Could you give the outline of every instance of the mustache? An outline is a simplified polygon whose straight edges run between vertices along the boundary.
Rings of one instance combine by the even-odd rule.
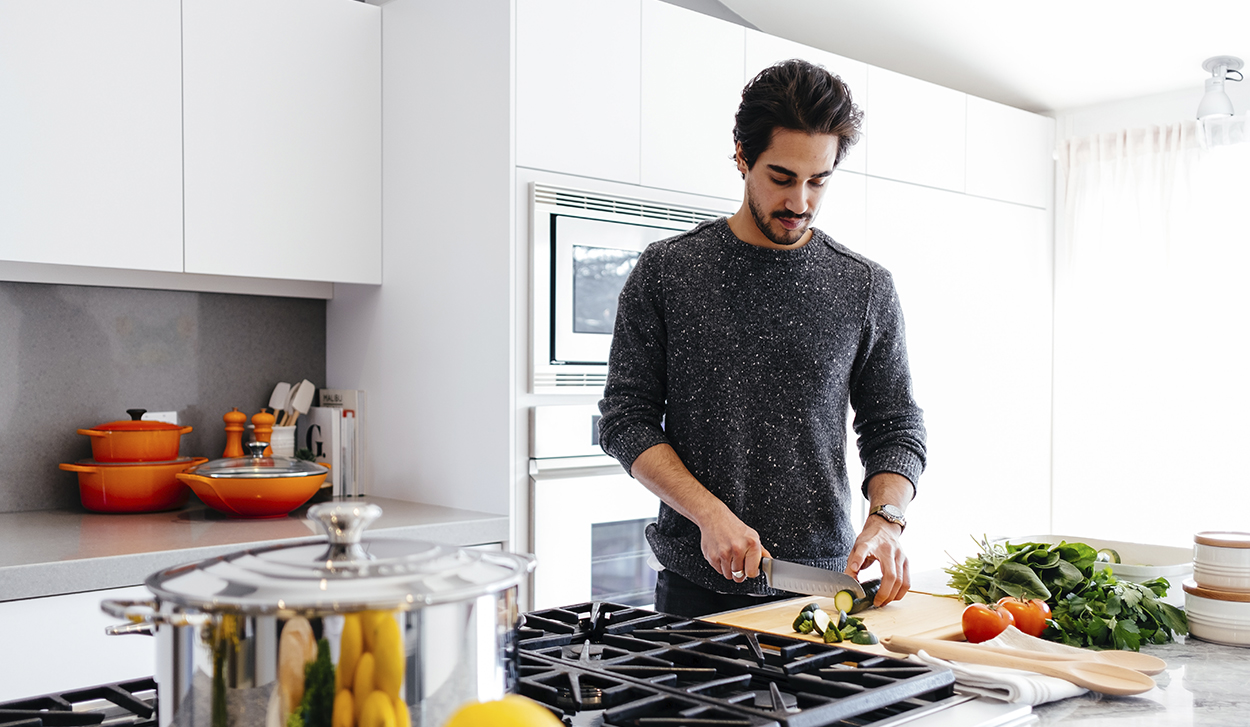
[[[804,220],[812,218],[810,214],[805,214],[801,215],[785,211],[781,211],[779,212],[773,212],[771,216],[777,219],[802,219]]]

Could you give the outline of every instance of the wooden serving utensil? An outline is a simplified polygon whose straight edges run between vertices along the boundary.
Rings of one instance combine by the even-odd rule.
[[[881,644],[891,651],[902,653],[915,653],[921,650],[936,658],[975,664],[1019,669],[1062,679],[1095,692],[1120,696],[1138,694],[1148,691],[1156,686],[1152,677],[1119,665],[1090,660],[1049,661],[986,650],[974,644],[900,636],[883,637]]]
[[[1148,675],[1156,675],[1166,670],[1166,663],[1163,659],[1142,653],[1122,650],[1111,650],[1099,651],[1083,649],[1079,652],[1049,652],[979,644],[976,648],[1012,655],[1017,655],[1044,661],[1091,661],[1120,666]]]

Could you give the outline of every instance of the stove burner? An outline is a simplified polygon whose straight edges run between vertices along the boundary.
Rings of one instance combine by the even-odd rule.
[[[593,643],[588,640],[584,642],[566,645],[561,648],[562,654],[564,658],[585,662],[601,657],[606,647],[602,644]]]
[[[801,711],[797,708],[798,700],[794,695],[780,692],[775,682],[770,682],[767,690],[759,689],[749,692],[754,695],[754,707],[771,711],[784,711],[788,713],[797,713]]]
[[[570,687],[561,687],[556,697],[556,706],[567,711],[580,711],[584,709],[597,709],[603,707],[603,690],[597,687],[582,684],[580,688],[580,699],[574,700],[573,691]]]

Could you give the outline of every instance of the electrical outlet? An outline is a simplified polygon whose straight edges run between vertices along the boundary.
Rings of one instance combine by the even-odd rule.
[[[162,412],[146,412],[141,419],[148,421],[159,421],[175,425],[179,424],[177,411],[166,411]]]

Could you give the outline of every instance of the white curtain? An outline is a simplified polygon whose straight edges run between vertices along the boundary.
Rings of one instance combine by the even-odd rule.
[[[1056,234],[1052,513],[1056,534],[1189,546],[1194,532],[1206,529],[1250,529],[1250,364],[1250,188],[1250,118],[1236,117],[1212,123],[1187,122],[1066,141],[1059,147],[1060,213]]]

